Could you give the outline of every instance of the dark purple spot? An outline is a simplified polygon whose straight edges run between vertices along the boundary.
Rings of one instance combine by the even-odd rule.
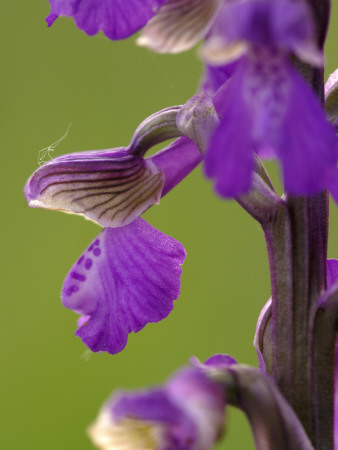
[[[72,272],[71,273],[71,277],[77,280],[82,282],[86,280],[86,277],[85,276],[74,271]]]
[[[78,265],[81,264],[84,258],[84,255],[82,255],[77,262]]]
[[[69,287],[66,291],[66,295],[70,296],[71,295],[79,290],[79,287],[75,285],[73,285]]]
[[[98,239],[96,239],[93,245],[97,245],[96,246],[100,244],[100,240]]]
[[[95,248],[93,252],[95,256],[99,257],[98,256],[102,253],[101,252],[100,248]]]
[[[89,259],[86,259],[85,263],[85,267],[88,271],[92,266],[92,259],[88,258]]]
[[[93,245],[92,243],[88,249],[89,252],[93,250],[94,246],[94,243]]]

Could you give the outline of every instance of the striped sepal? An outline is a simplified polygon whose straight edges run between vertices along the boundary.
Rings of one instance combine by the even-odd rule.
[[[25,195],[30,206],[81,214],[105,227],[119,227],[129,224],[153,204],[159,202],[164,182],[164,176],[150,160],[144,160],[129,153],[127,149],[119,149],[82,152],[58,157],[39,168],[28,181],[25,190]]]
[[[204,37],[210,27],[217,12],[223,0],[168,0],[162,7],[157,15],[153,17],[142,31],[140,36],[137,41],[139,45],[147,47],[159,53],[177,53],[187,50],[197,43],[200,39]]]

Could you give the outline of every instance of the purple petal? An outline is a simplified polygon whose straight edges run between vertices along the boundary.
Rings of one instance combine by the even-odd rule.
[[[40,207],[81,214],[103,226],[118,227],[130,223],[152,205],[159,202],[164,182],[164,176],[150,160],[146,161],[139,157],[131,155],[126,149],[119,149],[76,153],[59,157],[54,159],[40,167],[31,177],[28,181],[25,188],[26,199],[31,207]]]
[[[234,72],[238,64],[238,60],[232,63],[220,66],[216,66],[206,65],[204,71],[203,79],[202,80],[200,89],[210,95],[215,94],[218,89],[226,82],[230,79]]]
[[[227,367],[233,364],[237,364],[236,360],[232,357],[230,355],[224,354],[215,354],[206,360],[204,364],[206,366],[214,368],[219,368],[219,369]]]
[[[194,357],[190,358],[190,362],[196,367],[204,370],[213,369],[219,369],[217,370],[227,369],[230,365],[237,364],[236,360],[232,357],[230,355],[224,354],[216,354],[208,358],[203,364],[198,358]]]
[[[90,435],[95,443],[101,444],[100,448],[115,448],[113,444],[119,444],[125,448],[153,448],[165,450],[210,450],[221,435],[223,427],[225,402],[222,388],[211,380],[201,371],[195,369],[187,368],[178,372],[161,388],[154,388],[142,391],[117,393],[106,404],[102,410],[97,421],[90,429]],[[102,446],[104,442],[109,442],[110,446]],[[141,428],[144,433],[139,433]]]
[[[194,422],[176,405],[171,400],[164,388],[155,388],[147,390],[132,392],[121,392],[114,395],[103,407],[96,421],[89,429],[89,435],[96,446],[102,449],[158,449],[169,450],[174,448],[180,450],[191,449],[181,444],[177,439],[182,438],[187,442],[194,442],[196,438],[196,432]]]
[[[122,228],[105,228],[74,265],[66,278],[62,292],[63,305],[77,313],[90,316],[89,320],[75,332],[92,351],[106,351],[112,354],[120,352],[125,346],[129,332],[138,332],[148,323],[157,322],[168,316],[173,307],[173,302],[180,294],[180,282],[181,266],[185,258],[185,250],[179,242],[153,228],[141,218]]]
[[[164,196],[189,174],[202,160],[202,156],[200,152],[192,141],[186,137],[182,137],[177,140],[161,151],[146,159],[146,161],[151,161],[165,177],[165,180],[162,192],[162,196]]]
[[[55,21],[59,16],[58,14],[51,13],[46,17],[45,21],[46,19],[47,25],[48,27],[52,26]]]
[[[49,0],[51,5],[51,14],[62,15],[73,17],[78,28],[82,30],[89,35],[94,35],[102,30],[107,37],[114,40],[126,38],[133,34],[145,25],[158,11],[160,7],[167,0]]]
[[[295,53],[305,61],[317,65],[323,65],[323,56],[315,44],[315,28],[310,8],[305,1],[281,0],[276,0],[272,2],[268,0],[248,0],[240,2],[227,2],[220,12],[213,26],[205,47],[203,53],[207,60],[215,59],[214,53],[219,64],[229,59],[229,48],[235,49],[234,45],[245,42],[253,45],[276,50],[276,47]]]
[[[269,53],[256,51],[253,59],[242,59],[233,78],[215,94],[214,103],[216,109],[223,119],[210,144],[209,154],[206,155],[206,174],[217,179],[216,190],[223,196],[237,195],[245,190],[251,169],[249,155],[254,150],[261,156],[277,156],[282,164],[285,188],[288,193],[295,195],[312,195],[328,188],[334,190],[333,175],[336,169],[337,143],[335,132],[327,121],[319,102],[310,88],[282,55],[273,55]],[[225,170],[226,165],[233,170]]]
[[[328,260],[327,261],[327,288],[331,287],[338,279],[338,260],[334,259],[330,259]]]
[[[112,412],[115,420],[120,421],[127,417],[133,417],[141,420],[154,421],[170,424],[178,424],[184,415],[183,415],[181,410],[170,400],[170,398],[164,389],[154,388],[156,389],[140,392],[130,393],[132,392],[121,393],[117,395],[111,407]]]
[[[280,125],[279,136],[277,136],[274,145],[276,152],[282,163],[285,187],[287,192],[294,195],[311,195],[319,192],[330,186],[332,174],[336,167],[336,148],[337,142],[335,132],[327,121],[319,102],[310,88],[292,66],[287,64],[286,68],[290,86],[285,107],[284,119]]]
[[[220,105],[217,98],[215,104],[216,109],[221,115],[222,119],[210,142],[209,148],[205,156],[205,175],[216,180],[215,190],[223,197],[235,197],[248,191],[251,185],[252,172],[254,164],[253,147],[251,132],[252,121],[243,94],[244,71],[238,71],[234,77],[232,77],[222,90],[222,99],[223,101],[221,111],[217,110]]]
[[[215,444],[222,434],[224,423],[225,397],[224,392],[221,386],[210,379],[203,371],[192,368],[183,369],[176,374],[168,381],[166,389],[171,399],[184,410],[187,415],[193,418],[198,433],[196,441],[190,443],[185,439],[186,431],[190,431],[186,425],[178,434],[176,431],[176,436],[181,436],[177,441],[181,443],[182,447],[172,447],[184,450],[208,450],[214,448]],[[182,445],[185,441],[186,446]]]

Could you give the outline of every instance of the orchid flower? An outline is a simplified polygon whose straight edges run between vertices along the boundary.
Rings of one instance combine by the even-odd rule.
[[[137,44],[148,47],[157,52],[177,53],[189,49],[207,34],[224,0],[94,0],[49,0],[51,7],[50,13],[46,19],[48,26],[52,25],[59,16],[73,17],[77,27],[90,36],[94,35],[101,31],[110,39],[115,40],[127,38],[144,27]]]
[[[221,10],[201,53],[209,64],[221,64],[240,58],[231,78],[219,90],[213,99],[216,110],[221,117],[221,123],[212,138],[205,156],[205,174],[216,181],[215,189],[222,197],[235,197],[248,191],[251,187],[255,153],[262,158],[278,158],[282,167],[285,190],[291,195],[312,195],[331,187],[337,160],[337,142],[335,132],[327,121],[320,105],[313,92],[290,63],[289,56],[292,52],[304,61],[317,66],[322,66],[322,55],[314,40],[314,26],[311,13],[306,3],[300,0],[278,0],[274,1],[260,0],[229,1]]]
[[[174,131],[170,131],[179,108],[173,107],[155,114],[143,122],[137,130],[128,148],[82,152],[58,157],[39,167],[26,184],[25,193],[29,206],[64,211],[82,215],[94,221],[104,228],[73,266],[66,278],[62,291],[63,305],[81,315],[76,333],[93,352],[106,351],[113,354],[119,352],[126,346],[128,333],[140,331],[147,323],[160,321],[168,315],[173,307],[173,301],[179,296],[181,267],[186,254],[183,246],[177,241],[155,229],[139,216],[152,205],[156,203],[191,171],[201,160],[201,154],[188,138],[181,137],[163,150],[148,158],[143,158],[145,151],[160,140],[169,138],[178,133],[174,124]]]
[[[211,380],[202,370],[190,368],[183,368],[162,386],[134,392],[117,392],[106,403],[101,410],[95,423],[89,428],[88,433],[94,444],[102,450],[121,449],[168,450],[172,449],[183,450],[210,450],[221,436],[224,424],[225,397],[222,388]]]
[[[102,450],[136,449],[145,450],[211,450],[220,439],[224,428],[226,403],[239,407],[246,414],[251,425],[257,448],[280,450],[290,449],[305,450],[313,450],[301,424],[291,408],[268,377],[257,369],[238,364],[230,355],[216,354],[202,363],[196,358],[192,358],[193,368],[183,368],[175,374],[162,386],[134,392],[116,392],[103,406],[95,422],[88,428],[88,433],[94,445]]]

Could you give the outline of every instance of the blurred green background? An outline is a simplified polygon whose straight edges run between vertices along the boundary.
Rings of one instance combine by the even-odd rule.
[[[27,178],[37,167],[38,151],[58,139],[72,122],[67,139],[56,148],[55,155],[90,149],[111,148],[128,144],[135,128],[145,117],[164,107],[183,103],[194,94],[200,78],[201,65],[193,52],[175,56],[159,56],[134,46],[135,38],[119,43],[110,42],[101,35],[91,38],[78,30],[71,19],[59,19],[50,30],[43,20],[50,10],[47,0],[28,2],[12,0],[2,5],[1,23],[2,43],[1,89],[2,209],[2,253],[1,366],[1,449],[70,450],[93,448],[85,434],[85,427],[92,422],[103,401],[117,387],[135,388],[161,382],[193,355],[203,359],[217,352],[229,353],[241,362],[256,366],[256,356],[252,344],[257,317],[269,294],[269,275],[264,240],[259,226],[234,202],[225,202],[215,197],[210,184],[203,177],[199,168],[162,201],[160,207],[153,207],[145,216],[151,224],[182,242],[188,253],[182,276],[182,293],[171,316],[159,324],[149,325],[140,333],[130,336],[126,349],[120,355],[90,354],[80,340],[74,337],[77,316],[62,307],[59,294],[66,272],[101,229],[79,217],[27,208],[22,189]],[[228,408],[227,438],[216,448],[238,450],[254,449],[248,424],[240,413]],[[336,3],[334,11],[336,32],[331,28],[327,46],[327,74],[335,70],[338,8]],[[332,206],[329,257],[338,257],[337,211]]]

